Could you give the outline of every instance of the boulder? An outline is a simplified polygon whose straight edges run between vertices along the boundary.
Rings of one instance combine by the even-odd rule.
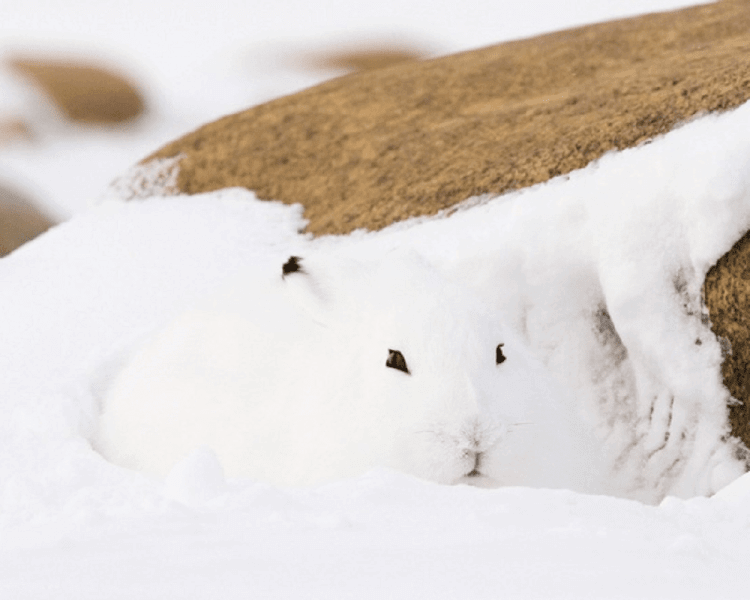
[[[262,198],[304,204],[311,233],[346,233],[358,228],[377,229],[410,216],[434,214],[474,195],[503,192],[532,185],[582,167],[608,151],[635,146],[700,113],[736,107],[750,97],[750,4],[745,0],[727,1],[578,28],[431,60],[403,62],[386,68],[355,73],[215,121],[160,149],[148,159],[180,156],[178,191],[191,194],[239,185],[253,190]]]

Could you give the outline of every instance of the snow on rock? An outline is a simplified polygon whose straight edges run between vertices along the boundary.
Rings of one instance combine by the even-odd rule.
[[[610,155],[586,169],[519,193],[467,203],[466,209],[444,219],[423,219],[397,225],[377,234],[360,235],[363,251],[376,254],[383,244],[410,243],[439,266],[468,285],[504,314],[551,370],[574,392],[582,410],[604,442],[605,452],[622,495],[653,502],[667,494],[683,496],[712,493],[745,471],[736,455],[742,451],[733,440],[726,441],[728,393],[721,383],[721,348],[709,328],[708,317],[700,296],[706,271],[750,226],[750,139],[744,134],[750,121],[750,105],[731,113],[701,118],[645,146]]]
[[[108,187],[102,196],[100,201],[141,199],[154,196],[168,196],[177,194],[177,179],[179,172],[179,164],[185,155],[178,154],[174,157],[166,159],[153,159],[142,164],[137,164],[132,167],[124,174],[116,178]]]

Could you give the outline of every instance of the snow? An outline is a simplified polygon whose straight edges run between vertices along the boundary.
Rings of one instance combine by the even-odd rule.
[[[17,599],[172,598],[499,598],[745,598],[750,519],[750,474],[743,475],[725,435],[727,393],[720,384],[721,348],[706,326],[699,291],[706,271],[750,226],[750,105],[729,113],[699,118],[649,145],[607,156],[587,168],[536,187],[497,198],[474,198],[452,214],[400,223],[382,232],[313,239],[297,233],[304,224],[300,207],[258,201],[246,190],[227,190],[194,197],[169,196],[124,202],[114,199],[126,183],[93,207],[82,206],[104,192],[79,198],[74,217],[0,260],[0,407],[0,597]],[[385,255],[415,251],[462,295],[446,295],[446,310],[465,326],[487,326],[477,317],[465,318],[466,304],[483,303],[541,364],[567,409],[596,436],[607,494],[539,487],[443,485],[383,466],[314,486],[284,486],[231,473],[221,452],[202,444],[184,453],[162,477],[112,465],[91,447],[99,432],[102,404],[121,370],[165,326],[239,277],[249,283],[242,293],[251,294],[259,270],[278,268],[292,255],[333,260],[333,272],[350,273],[344,265],[380,265],[384,284],[400,281]],[[72,156],[70,180],[94,173],[109,152],[102,131],[98,142],[82,131],[68,138],[67,148],[90,148]],[[448,345],[457,339],[446,323],[436,321],[436,335]],[[368,289],[337,278],[335,294]],[[28,176],[53,190],[58,182],[39,171]],[[570,9],[548,4],[548,14],[576,18]],[[170,164],[153,174],[168,186]]]
[[[0,261],[2,334],[6,349],[0,357],[4,421],[0,426],[0,591],[12,598],[178,597],[331,597],[455,597],[657,598],[744,597],[750,516],[747,474],[707,499],[740,473],[724,441],[726,392],[719,385],[720,349],[702,321],[695,294],[707,268],[750,224],[748,105],[729,114],[701,118],[644,147],[608,156],[589,168],[528,190],[496,198],[476,199],[450,216],[401,223],[381,232],[314,239],[297,233],[303,223],[299,207],[256,201],[250,192],[234,189],[201,196],[106,202],[80,214]],[[613,489],[607,496],[529,487],[444,486],[384,468],[314,486],[286,487],[227,474],[215,450],[201,446],[186,454],[163,479],[115,466],[91,449],[102,399],[111,380],[152,333],[229,281],[267,264],[280,266],[290,256],[346,256],[354,262],[374,261],[397,248],[416,250],[436,269],[506,315],[506,321],[575,401],[601,439],[605,457],[634,446],[608,474]],[[611,329],[600,335],[605,305]]]

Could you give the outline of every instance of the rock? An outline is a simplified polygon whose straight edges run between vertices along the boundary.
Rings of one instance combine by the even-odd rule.
[[[0,184],[0,258],[48,229],[55,224],[53,220],[36,207],[33,202],[21,194]]]
[[[410,216],[435,214],[473,195],[504,192],[525,187],[582,167],[610,150],[631,147],[666,131],[698,113],[733,108],[750,98],[750,7],[746,1],[728,1],[588,26],[427,61],[405,62],[381,69],[353,74],[215,121],[162,148],[150,158],[170,158],[181,154],[178,190],[190,194],[239,185],[253,190],[262,198],[303,204],[311,233],[346,233],[358,228],[377,229]]]
[[[712,329],[725,347],[725,352],[722,368],[724,383],[734,398],[742,403],[730,406],[730,420],[733,434],[743,440],[746,446],[750,447],[750,233],[744,235],[709,271],[704,282],[704,299],[710,315]]]
[[[101,67],[78,62],[53,59],[15,57],[7,60],[8,66],[16,72],[30,79],[42,89],[70,120],[85,123],[118,123],[136,118],[144,111],[145,105],[142,95],[133,84],[120,75]]]
[[[417,47],[405,46],[374,46],[314,52],[295,60],[299,65],[318,70],[329,70],[366,71],[387,67],[404,62],[420,60],[425,58],[427,53]]]
[[[4,118],[0,117],[0,146],[20,140],[27,141],[31,141],[34,137],[31,127],[23,120],[19,118]]]

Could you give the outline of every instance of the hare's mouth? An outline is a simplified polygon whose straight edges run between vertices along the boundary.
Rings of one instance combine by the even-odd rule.
[[[482,464],[483,452],[476,452],[474,455],[474,463],[470,470],[457,479],[456,483],[461,484],[470,485],[476,487],[498,487],[499,483],[492,478],[483,473]]]
[[[483,488],[495,488],[500,486],[500,483],[496,480],[478,471],[471,471],[457,480],[454,484],[460,484]]]

